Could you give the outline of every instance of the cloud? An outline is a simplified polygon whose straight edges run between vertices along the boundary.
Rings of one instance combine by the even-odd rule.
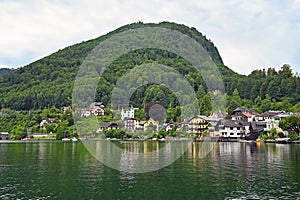
[[[299,1],[263,1],[259,0],[245,1],[232,0],[226,1],[219,0],[205,1],[194,1],[173,0],[161,1],[157,0],[149,1],[135,1],[131,0],[125,1],[118,0],[106,1],[81,1],[77,0],[71,1],[67,0],[61,1],[36,1],[32,0],[20,1],[15,0],[7,1],[1,0],[0,5],[0,65],[11,65],[22,66],[65,47],[79,42],[97,37],[126,24],[139,21],[148,22],[173,21],[195,27],[213,41],[218,48],[226,65],[239,73],[248,74],[255,68],[270,67],[279,67],[284,63],[289,63],[299,71],[300,62],[298,58],[300,38],[300,16],[298,12],[300,5]]]

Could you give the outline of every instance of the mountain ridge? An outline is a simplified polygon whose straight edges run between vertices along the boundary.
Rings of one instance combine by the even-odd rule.
[[[226,91],[231,96],[236,88],[241,98],[251,100],[253,103],[257,95],[264,99],[268,93],[272,99],[278,100],[289,95],[293,98],[292,103],[300,100],[299,93],[300,93],[299,78],[291,78],[290,75],[283,76],[286,82],[291,79],[289,88],[296,88],[285,91],[284,86],[286,85],[279,75],[290,70],[286,68],[279,72],[271,69],[267,71],[259,70],[255,70],[248,76],[239,74],[225,66],[217,48],[206,36],[192,27],[188,27],[182,24],[178,24],[170,22],[152,23],[146,23],[138,22],[123,26],[97,38],[75,44],[67,47],[29,64],[3,76],[0,80],[0,108],[9,108],[17,110],[22,110],[41,109],[54,106],[59,108],[65,105],[71,105],[71,95],[73,86],[73,82],[76,76],[77,70],[91,50],[101,42],[115,34],[132,29],[146,27],[161,27],[179,31],[189,36],[197,41],[209,54],[217,66],[222,76]],[[207,91],[201,76],[191,69],[190,64],[181,58],[177,56],[167,52],[155,50],[142,50],[126,55],[121,58],[119,63],[112,64],[112,68],[104,76],[104,84],[98,87],[97,92],[98,93],[97,100],[109,103],[109,94],[113,87],[116,80],[122,75],[112,74],[114,70],[123,73],[135,66],[131,63],[142,63],[150,60],[162,64],[174,63],[171,66],[176,67],[176,63],[180,63],[178,69],[188,79],[201,99]],[[165,105],[172,105],[176,106],[176,100],[173,99]],[[141,88],[140,93],[144,95],[148,88]],[[141,102],[136,102],[141,95],[133,100],[138,106]],[[279,93],[271,85],[283,87],[278,89]]]

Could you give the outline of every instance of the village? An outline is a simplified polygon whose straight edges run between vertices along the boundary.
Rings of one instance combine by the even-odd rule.
[[[190,137],[192,136],[199,139],[204,137],[217,138],[222,141],[236,141],[241,139],[248,140],[258,140],[262,135],[269,136],[275,131],[277,137],[277,141],[284,142],[288,140],[289,132],[282,130],[279,126],[279,122],[285,118],[291,116],[300,116],[300,113],[294,113],[282,111],[268,111],[261,114],[257,113],[255,110],[248,108],[236,108],[230,115],[223,111],[218,111],[214,112],[209,116],[197,115],[190,118],[184,119],[180,122],[166,123],[162,123],[150,117],[146,120],[141,120],[135,117],[135,110],[139,109],[132,106],[127,109],[120,109],[121,120],[122,124],[115,122],[103,122],[99,123],[99,132],[104,131],[123,128],[131,132],[140,131],[146,131],[150,129],[154,130],[157,134],[159,130],[170,131],[179,131],[187,133]],[[82,110],[81,116],[84,117],[92,115],[99,116],[106,114],[104,106],[101,102],[95,102],[91,104],[90,109]],[[177,135],[171,139],[180,137],[180,135]]]
[[[128,132],[132,133],[140,131],[141,132],[152,130],[155,134],[149,139],[156,140],[176,140],[181,139],[184,137],[194,138],[196,141],[205,138],[221,141],[237,141],[244,140],[253,141],[261,139],[263,135],[268,142],[286,142],[290,139],[288,131],[282,130],[279,126],[280,121],[287,117],[294,116],[300,116],[300,113],[296,113],[281,111],[269,111],[259,114],[255,110],[248,108],[236,108],[230,115],[223,111],[219,111],[213,112],[210,116],[196,115],[190,118],[186,118],[179,122],[164,123],[149,117],[145,120],[141,120],[135,117],[135,111],[139,109],[132,106],[126,109],[122,108],[118,111],[120,114],[120,118],[113,121],[99,122],[97,133],[106,132],[119,129],[124,129]],[[107,110],[102,102],[93,102],[88,109],[81,109],[80,116],[82,118],[87,118],[93,116],[99,117],[104,116],[108,113]],[[46,125],[55,123],[55,118],[45,118],[40,123],[40,128],[45,129]],[[9,132],[0,132],[0,140],[9,140]],[[44,133],[42,134],[35,134],[34,137],[44,138],[53,133]],[[71,106],[64,106],[61,110],[72,112]],[[167,134],[158,136],[158,134],[163,132],[166,133],[173,132],[172,136]],[[139,139],[148,139],[146,137]],[[273,137],[268,137],[272,135],[273,133]]]

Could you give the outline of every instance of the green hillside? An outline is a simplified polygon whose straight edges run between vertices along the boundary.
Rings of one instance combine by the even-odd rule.
[[[71,98],[74,79],[79,68],[88,53],[101,42],[115,34],[126,30],[144,27],[162,27],[176,30],[191,37],[201,44],[211,57],[218,67],[224,81],[226,92],[231,96],[228,96],[228,106],[233,107],[239,105],[243,105],[253,107],[260,111],[267,109],[291,109],[300,99],[300,82],[298,77],[293,76],[291,69],[288,65],[284,66],[280,72],[270,68],[266,71],[261,70],[257,70],[253,72],[248,76],[241,75],[231,70],[225,66],[217,49],[212,42],[194,28],[190,28],[184,25],[168,22],[164,22],[157,24],[145,24],[140,22],[123,26],[105,35],[92,40],[80,43],[66,48],[3,76],[0,80],[0,108],[9,108],[15,110],[34,110],[54,107],[59,108],[65,105],[71,105]],[[135,65],[139,64],[152,62],[171,66],[185,76],[189,81],[196,93],[200,103],[205,104],[207,88],[200,74],[184,59],[172,53],[161,50],[153,49],[143,49],[124,55],[112,64],[104,74],[100,84],[98,85],[96,101],[101,101],[108,105],[110,104],[111,91],[114,87],[117,81],[128,69],[132,69]],[[164,104],[167,108],[176,107],[178,104],[176,97],[167,89],[161,86],[149,85],[138,89],[131,100],[135,107],[144,107],[147,102],[163,100],[159,95],[164,97]],[[265,99],[269,105],[262,107]],[[204,109],[205,105],[199,105]],[[235,96],[238,100],[231,97]],[[209,111],[208,107],[205,111]]]
[[[41,109],[47,107],[58,107],[71,104],[71,97],[73,81],[77,71],[82,62],[91,50],[102,41],[110,37],[116,33],[131,29],[145,27],[162,27],[176,30],[188,35],[200,43],[209,53],[214,61],[219,67],[221,73],[227,76],[236,74],[228,68],[224,66],[217,49],[212,42],[194,28],[190,28],[186,26],[167,22],[163,22],[158,24],[150,24],[136,23],[124,26],[96,39],[85,42],[68,47],[42,59],[32,63],[24,67],[18,69],[0,79],[0,106],[3,108],[9,108],[19,110]],[[157,50],[143,50],[126,55],[121,58],[110,67],[117,68],[119,72],[123,72],[130,68],[134,67],[133,63],[140,63],[152,61],[176,67],[179,71],[190,76],[196,90],[200,82],[202,82],[196,72],[190,71],[191,66],[188,62],[178,56],[174,55],[170,53]],[[106,84],[101,84],[104,86],[98,89],[99,93],[98,99],[108,104],[109,92],[112,87],[113,89],[113,84],[121,74],[117,72],[113,75],[110,71]],[[101,97],[108,96],[103,100]]]
[[[0,78],[4,76],[4,75],[13,71],[13,69],[5,68],[0,68]]]

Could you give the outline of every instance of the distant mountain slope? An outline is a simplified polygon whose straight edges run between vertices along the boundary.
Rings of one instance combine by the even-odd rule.
[[[216,64],[222,76],[225,85],[226,91],[231,95],[235,89],[238,89],[240,97],[253,101],[259,96],[264,99],[267,94],[273,99],[278,100],[285,98],[290,98],[289,102],[293,104],[300,100],[300,82],[299,78],[294,77],[287,68],[283,68],[282,71],[277,72],[271,69],[267,71],[256,70],[250,76],[244,76],[237,73],[225,66],[217,49],[212,42],[194,28],[190,28],[184,25],[167,22],[156,24],[151,23],[147,24],[140,22],[123,26],[107,34],[91,40],[70,46],[21,68],[17,69],[0,79],[0,108],[9,108],[19,110],[24,110],[48,108],[53,106],[60,107],[71,104],[71,99],[73,84],[77,71],[87,55],[94,48],[101,42],[115,34],[124,31],[137,28],[148,27],[161,27],[176,30],[193,38],[209,53],[212,59]],[[109,69],[103,74],[102,82],[98,86],[96,100],[101,101],[108,105],[110,98],[110,93],[116,82],[128,69],[132,69],[136,64],[140,64],[151,61],[161,64],[166,64],[173,67],[185,76],[193,87],[197,94],[198,98],[202,98],[207,91],[204,83],[200,75],[191,66],[187,61],[178,56],[166,51],[151,49],[144,49],[124,55],[111,65]],[[159,95],[164,94],[165,99],[164,104],[168,107],[173,107],[177,105],[177,101],[167,88],[146,86],[140,88],[135,94],[131,101],[136,106],[142,107],[146,101],[152,101],[159,100]]]
[[[4,75],[13,71],[13,69],[5,68],[0,68],[0,78],[4,76]]]
[[[84,42],[68,47],[53,54],[30,64],[24,67],[20,68],[9,74],[0,80],[0,101],[1,107],[7,107],[20,110],[34,109],[54,106],[59,107],[65,105],[69,105],[71,101],[72,84],[79,66],[91,50],[102,41],[117,33],[131,29],[146,27],[162,27],[176,30],[188,35],[200,43],[208,52],[214,61],[219,67],[222,74],[230,75],[237,74],[223,65],[222,59],[213,43],[207,39],[204,35],[199,32],[194,28],[190,28],[186,26],[168,22],[164,22],[157,24],[145,24],[140,22],[127,25],[119,28],[105,35],[89,41]],[[145,51],[137,53],[133,56],[127,55],[132,59],[138,59],[142,62],[143,57],[150,52]],[[169,55],[159,55],[164,52],[155,52],[154,59],[161,60]],[[128,58],[125,58],[118,63],[123,63]],[[112,84],[106,87],[111,88]],[[190,65],[186,62],[185,60],[185,65]]]

